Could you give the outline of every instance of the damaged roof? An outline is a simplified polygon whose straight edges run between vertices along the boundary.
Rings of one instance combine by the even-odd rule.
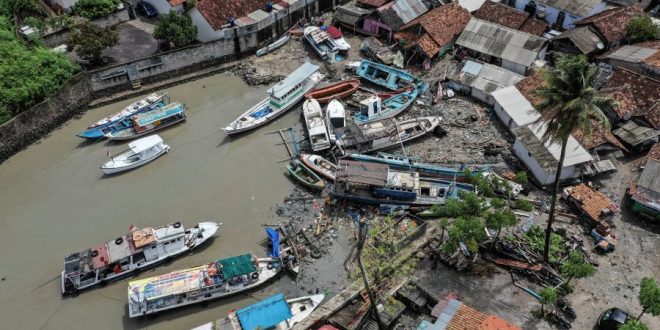
[[[460,72],[453,76],[451,79],[471,87],[489,94],[499,89],[513,85],[524,78],[524,76],[518,74],[507,70],[498,66],[484,63],[480,63],[469,60],[465,62],[463,67]]]
[[[642,8],[635,6],[630,6],[626,7],[620,7],[609,9],[592,16],[580,20],[575,22],[576,26],[592,25],[605,39],[609,43],[625,39],[627,34],[627,26],[631,19],[644,14],[644,12]]]
[[[565,31],[559,35],[553,38],[552,40],[557,40],[568,39],[584,54],[589,54],[595,51],[604,49],[604,45],[602,41],[599,36],[588,27],[584,26]]]
[[[660,173],[660,142],[654,145],[648,153],[646,157],[646,161],[644,169],[636,181],[631,181],[629,192],[633,200],[644,204],[660,212],[660,179],[657,174]]]
[[[601,0],[538,0],[539,3],[543,4],[562,10],[580,17],[584,17],[590,14],[599,3],[604,2]]]
[[[501,25],[513,29],[519,29],[524,23],[530,15],[529,13],[517,10],[509,6],[491,1],[485,1],[481,7],[473,13],[473,17],[480,19]]]
[[[542,137],[546,130],[546,126],[541,124],[534,123],[526,126],[516,128],[512,130],[515,135],[525,146],[531,155],[539,164],[543,168],[547,171],[554,172],[557,166],[561,151],[561,144],[548,141],[543,143]],[[564,163],[564,167],[581,164],[593,160],[591,156],[577,141],[573,136],[569,136]]]
[[[658,130],[637,124],[634,120],[630,120],[625,123],[621,125],[612,133],[626,143],[632,146],[636,146],[652,139],[655,139],[660,133]]]
[[[420,16],[428,11],[428,9],[424,3],[420,0],[395,0],[393,7],[394,10],[404,23],[405,24],[411,21]]]
[[[356,161],[341,159],[338,164],[337,179],[338,182],[342,182],[362,184],[377,186],[384,186],[387,184],[388,172],[389,167],[385,164]]]
[[[373,7],[380,7],[390,2],[392,0],[357,0],[357,4],[358,3]]]
[[[521,31],[538,36],[542,36],[549,27],[548,23],[542,20],[537,19],[533,17],[529,17],[525,22],[519,29]]]
[[[434,324],[430,326],[430,329],[455,330],[475,329],[476,330],[521,330],[521,328],[505,320],[498,317],[475,309],[467,305],[456,299],[450,299],[443,307],[438,318]]]
[[[619,213],[619,207],[610,199],[599,191],[595,191],[591,189],[584,184],[582,184],[566,189],[566,191],[573,200],[577,202],[582,211],[594,220],[599,221],[603,220],[602,215],[604,210],[609,210],[615,213]]]
[[[345,4],[347,5],[338,6],[333,16],[339,21],[346,24],[350,25],[354,25],[358,23],[362,18],[368,15],[373,12],[373,10],[363,9],[365,8],[358,7],[352,4]]]
[[[622,68],[617,68],[609,80],[601,87],[601,92],[614,98],[619,104],[614,106],[614,110],[619,118],[625,120],[629,119],[633,116],[643,117],[656,129],[660,129],[660,111],[659,100],[660,81],[636,73]]]
[[[213,29],[218,31],[223,25],[228,24],[228,19],[231,18],[238,19],[245,16],[254,11],[263,7],[265,3],[261,0],[198,0],[195,6]]]

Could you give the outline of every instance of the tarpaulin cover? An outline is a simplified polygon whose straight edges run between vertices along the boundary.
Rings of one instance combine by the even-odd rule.
[[[263,329],[267,329],[279,323],[292,317],[292,314],[283,294],[277,294],[266,299],[237,311],[236,314],[244,330],[253,330],[258,328]]]
[[[334,26],[330,26],[327,28],[327,32],[333,39],[337,39],[342,37],[343,35],[341,31],[335,27]]]
[[[252,261],[251,254],[247,254],[239,256],[221,259],[217,262],[220,267],[221,265],[221,270],[225,279],[228,279],[243,275],[246,275],[256,271],[256,270]]]
[[[265,227],[266,232],[270,241],[272,245],[272,249],[269,253],[271,257],[275,258],[279,258],[280,254],[279,247],[280,243],[279,232],[276,228],[269,227]]]

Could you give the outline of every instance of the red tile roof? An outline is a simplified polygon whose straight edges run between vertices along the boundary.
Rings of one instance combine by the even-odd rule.
[[[491,1],[485,1],[479,9],[473,13],[474,17],[513,29],[519,29],[527,19],[530,14],[526,12],[523,12],[509,6]]]
[[[359,3],[373,7],[380,7],[386,4],[392,0],[357,0],[358,4]]]
[[[646,160],[651,159],[655,160],[660,161],[660,142],[658,142],[650,149],[646,157],[648,159]]]
[[[207,21],[215,30],[219,30],[223,25],[227,24],[229,18],[239,19],[256,10],[261,8],[265,5],[266,1],[262,0],[200,0],[196,2],[196,7]]]
[[[613,213],[618,213],[620,209],[614,202],[600,192],[592,190],[584,184],[581,184],[567,189],[569,195],[573,200],[577,201],[579,206],[585,214],[586,214],[595,221],[601,221],[601,211],[605,209],[610,209]]]
[[[491,315],[475,309],[461,302],[460,305],[454,313],[448,313],[441,317],[443,325],[446,322],[444,329],[449,330],[521,330],[521,328],[505,320],[493,315]],[[444,316],[451,317],[448,321],[444,321]]]
[[[660,129],[660,106],[658,105],[659,99],[660,81],[650,78],[622,68],[617,68],[610,79],[606,82],[601,91],[615,99],[619,104],[613,108],[620,118],[626,120],[633,116],[645,117],[656,129]]]
[[[519,29],[521,31],[538,36],[542,36],[544,32],[548,29],[549,25],[544,21],[529,17],[523,24]]]
[[[539,106],[542,102],[542,98],[535,93],[536,90],[544,86],[545,82],[545,78],[540,70],[534,70],[531,74],[515,84],[516,87],[531,104],[535,107]]]
[[[168,3],[172,6],[176,6],[180,4],[182,4],[187,1],[185,0],[168,0]]]
[[[575,22],[575,26],[589,25],[593,25],[600,34],[609,42],[614,42],[622,40],[626,37],[628,23],[632,18],[645,14],[642,8],[635,6],[629,6],[627,7],[621,7],[613,8]]]

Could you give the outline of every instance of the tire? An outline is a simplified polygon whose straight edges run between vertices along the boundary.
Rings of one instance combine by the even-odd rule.
[[[255,272],[251,274],[251,278],[255,280],[259,278],[259,273],[257,272]]]
[[[116,239],[115,242],[116,245],[119,245],[123,243],[123,239],[124,238],[120,237]]]
[[[315,259],[318,259],[322,257],[322,252],[318,250],[313,250],[312,252],[311,250],[310,256]]]
[[[174,228],[178,228],[181,227],[181,222],[175,222],[173,225]]]
[[[274,266],[272,262],[268,262],[267,265],[267,269],[269,269],[269,270],[274,268]]]
[[[92,250],[91,254],[90,254],[92,258],[94,258],[98,256],[99,252],[96,250]]]
[[[74,297],[74,298],[79,296],[79,290],[75,289],[70,293],[71,298],[72,297]]]

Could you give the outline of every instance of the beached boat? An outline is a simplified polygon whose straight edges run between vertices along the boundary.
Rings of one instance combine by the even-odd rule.
[[[326,126],[323,119],[321,105],[314,99],[307,99],[303,104],[303,114],[312,150],[317,151],[325,150],[331,146]]]
[[[285,300],[284,294],[277,294],[241,309],[229,312],[225,318],[214,321],[192,329],[193,330],[249,330],[264,329],[285,330],[290,329],[296,324],[308,317],[321,303],[325,297],[325,294],[320,294],[290,299]]]
[[[428,133],[433,131],[440,123],[442,117],[420,117],[418,118],[401,121],[391,118],[360,125],[352,124],[347,125],[343,135],[336,142],[344,154],[353,153],[368,153],[395,147],[400,147],[404,143],[423,136]]]
[[[303,152],[300,156],[302,162],[309,168],[319,174],[330,180],[334,181],[337,170],[337,165],[336,165],[322,157],[318,155],[310,154],[304,154]]]
[[[164,143],[160,136],[156,135],[151,135],[129,143],[129,150],[123,152],[115,155],[110,156],[111,160],[104,164],[101,168],[105,174],[112,174],[129,170],[142,166],[154,160],[165,153],[169,152],[170,147]]]
[[[386,100],[394,96],[405,92],[410,91],[414,88],[414,86],[410,86],[408,87],[400,88],[400,89],[393,91],[380,92],[376,94],[377,96],[383,100]]]
[[[325,186],[324,181],[314,172],[298,160],[294,160],[293,162],[287,165],[287,169],[289,174],[297,181],[308,188],[322,190]]]
[[[222,130],[229,135],[236,134],[257,128],[266,124],[278,117],[293,107],[302,99],[304,94],[311,90],[314,86],[320,82],[323,77],[319,72],[319,66],[306,62],[283,80],[268,89],[268,97],[263,100],[244,113]]]
[[[156,228],[149,227],[139,228],[131,226],[129,233],[113,240],[102,243],[89,249],[66,256],[64,262],[64,270],[61,274],[61,289],[62,295],[77,295],[79,291],[122,278],[183,254],[199,246],[215,235],[221,224],[213,222],[202,222],[191,228],[185,229],[180,221],[175,223]]]
[[[348,80],[339,82],[335,84],[315,89],[305,94],[305,98],[312,99],[310,98],[316,99],[319,103],[324,104],[329,102],[334,99],[341,99],[346,97],[354,93],[359,89],[360,83],[359,79]]]
[[[325,31],[329,34],[332,40],[332,41],[336,46],[339,51],[343,52],[347,52],[349,51],[351,47],[349,43],[343,38],[343,34],[340,30],[333,26],[328,26],[326,27],[325,27]],[[322,30],[324,27],[321,27]]]
[[[258,258],[252,253],[221,259],[210,263],[153,277],[132,281],[128,285],[128,309],[130,318],[156,313],[175,308],[229,296],[255,288],[265,283],[276,276],[282,269],[280,260],[272,258]]]
[[[353,118],[356,123],[361,124],[367,123],[396,116],[408,108],[422,91],[426,89],[426,82],[420,82],[412,89],[393,96],[383,101],[377,96],[373,96],[361,102],[361,107],[360,112],[354,115]]]
[[[280,259],[283,266],[289,271],[295,275],[298,275],[300,270],[299,256],[293,239],[290,234],[289,236],[284,228],[281,224],[279,227],[265,226],[265,230],[269,241],[269,256],[271,257]]]
[[[461,182],[466,180],[465,174],[465,170],[469,168],[471,175],[483,174],[488,173],[488,166],[474,167],[469,167],[461,166],[456,168],[444,167],[426,163],[417,162],[415,158],[380,152],[373,156],[357,153],[349,155],[351,159],[362,161],[374,162],[386,164],[395,169],[407,169],[419,172],[421,175],[449,179],[459,181]]]
[[[328,57],[333,53],[340,51],[337,46],[327,32],[322,30],[318,27],[314,26],[309,26],[304,29],[304,37],[310,45],[320,57],[324,59]]]
[[[259,49],[256,53],[257,56],[262,56],[277,49],[277,48],[281,47],[287,43],[290,39],[290,38],[289,34],[285,34],[285,35],[263,48]]]
[[[326,109],[326,124],[328,131],[331,143],[335,143],[337,139],[337,136],[341,136],[343,134],[343,130],[346,125],[345,109],[342,103],[337,100],[331,100]]]
[[[149,111],[134,115],[130,118],[132,126],[124,129],[111,132],[104,135],[111,140],[129,140],[143,136],[186,120],[185,105],[175,102]]]
[[[402,170],[397,170],[385,164],[349,160],[341,159],[338,165],[339,169],[336,176],[334,190],[331,194],[334,198],[375,205],[386,204],[396,205],[427,206],[445,203],[447,199],[458,198],[460,191],[470,192],[475,190],[472,185],[433,178],[420,177],[419,172]]]
[[[392,67],[366,60],[363,60],[360,64],[355,73],[360,77],[370,82],[394,91],[402,88],[411,87],[423,81],[421,80],[406,71]],[[424,89],[418,92],[420,93],[424,92],[428,86],[425,83]]]

